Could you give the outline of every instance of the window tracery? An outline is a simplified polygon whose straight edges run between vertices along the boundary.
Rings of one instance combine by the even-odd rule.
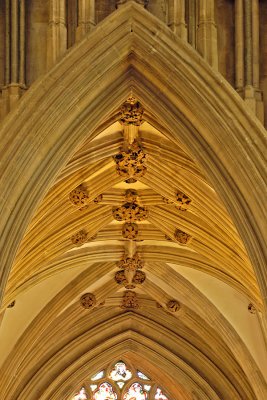
[[[68,400],[169,400],[165,392],[151,378],[142,371],[135,368],[127,362],[119,360],[110,365],[105,369],[98,372],[86,380],[83,384],[79,392],[78,392]]]

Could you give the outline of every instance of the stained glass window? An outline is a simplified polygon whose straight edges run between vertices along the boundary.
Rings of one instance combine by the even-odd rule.
[[[107,382],[104,382],[100,384],[98,390],[94,393],[93,398],[95,400],[115,400],[117,399],[117,395],[114,391],[112,385]]]
[[[127,369],[125,362],[120,361],[116,363],[109,376],[112,380],[117,381],[121,380],[125,381],[130,379],[132,376],[131,370]]]
[[[76,392],[75,396],[70,398],[69,400],[146,400],[169,400],[169,399],[155,381],[145,374],[132,366],[130,361],[125,362],[120,360],[115,363],[108,365],[102,370],[95,374],[89,379],[83,383],[79,392]]]
[[[150,380],[150,378],[149,378],[144,374],[140,371],[138,369],[137,373],[138,377],[144,380]]]
[[[87,400],[88,398],[88,396],[86,392],[85,388],[81,388],[80,392],[75,395],[72,400]]]
[[[147,398],[147,394],[143,389],[142,385],[140,383],[136,382],[134,383],[133,383],[125,394],[123,398],[123,400],[146,400]]]
[[[103,370],[99,372],[92,377],[91,378],[92,381],[95,381],[100,379],[104,377],[104,370]]]
[[[168,400],[167,396],[163,394],[162,390],[158,387],[157,387],[155,396],[155,400]]]

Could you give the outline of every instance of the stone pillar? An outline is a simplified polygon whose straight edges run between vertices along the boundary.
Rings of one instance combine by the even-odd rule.
[[[47,38],[47,69],[54,65],[57,60],[64,54],[67,48],[67,38],[66,15],[66,5],[65,0],[50,0],[49,5],[49,20]]]
[[[243,0],[236,0],[235,3],[235,84],[237,89],[242,89],[244,86],[244,39],[243,35],[244,19],[243,4]]]
[[[236,65],[235,69],[236,77],[236,88],[238,92],[243,98],[246,103],[259,119],[264,124],[264,109],[262,92],[259,88],[259,0],[235,0],[235,24],[236,28],[235,41],[235,45]]]
[[[25,80],[25,0],[5,0],[5,85],[2,89],[2,94],[1,105],[2,103],[1,117],[4,117],[9,111],[13,109],[19,99],[26,89]]]
[[[195,47],[196,49],[196,0],[188,0],[187,3],[188,24],[187,28],[188,32],[188,41],[194,49]]]
[[[76,41],[78,41],[85,35],[91,31],[95,25],[95,0],[79,0],[78,5],[78,25],[76,31]]]
[[[217,36],[217,28],[215,23],[214,8],[214,0],[199,0],[198,20],[197,35],[197,49],[202,56],[214,69],[218,70],[218,59]]]
[[[168,15],[168,26],[182,39],[187,41],[187,29],[185,19],[185,0],[169,0]]]

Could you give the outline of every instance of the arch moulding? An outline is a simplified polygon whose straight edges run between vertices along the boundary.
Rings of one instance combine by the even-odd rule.
[[[1,163],[0,275],[2,296],[15,254],[29,222],[37,206],[56,178],[60,170],[80,143],[86,139],[93,138],[95,129],[118,108],[132,90],[151,114],[156,116],[171,134],[171,140],[183,142],[201,166],[231,215],[250,256],[265,303],[267,298],[266,242],[266,213],[265,200],[267,196],[264,172],[267,166],[264,150],[266,146],[266,132],[259,122],[249,112],[240,98],[221,76],[213,71],[201,57],[185,43],[178,38],[162,23],[137,4],[129,2],[98,25],[94,31],[67,53],[65,57],[42,78],[36,82],[20,102],[17,108],[7,116],[0,131],[0,139],[2,144]]]

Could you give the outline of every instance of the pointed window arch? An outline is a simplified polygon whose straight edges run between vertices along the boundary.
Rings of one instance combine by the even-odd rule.
[[[142,370],[136,368],[127,361],[119,360],[107,366],[107,368],[100,370],[90,377],[83,383],[81,389],[69,400],[150,400],[170,400],[162,389],[158,386],[157,382],[150,378],[149,374],[144,373]]]

